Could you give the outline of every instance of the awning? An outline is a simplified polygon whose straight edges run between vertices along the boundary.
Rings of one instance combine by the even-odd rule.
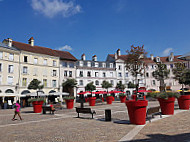
[[[53,95],[57,96],[64,95],[69,95],[69,93],[65,92],[55,92],[53,93],[49,93],[49,95]]]
[[[19,96],[19,94],[11,93],[0,93],[0,97],[15,97]]]

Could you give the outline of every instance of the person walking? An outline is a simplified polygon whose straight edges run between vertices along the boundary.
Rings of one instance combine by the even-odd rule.
[[[20,111],[20,105],[18,100],[15,105],[15,113],[12,120],[14,121],[17,114],[19,116],[20,120],[24,120],[21,118]]]

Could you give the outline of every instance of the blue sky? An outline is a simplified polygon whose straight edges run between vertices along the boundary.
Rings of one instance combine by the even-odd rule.
[[[105,60],[108,53],[109,54],[114,54],[119,47],[122,54],[126,54],[125,50],[130,49],[131,45],[139,46],[144,45],[147,52],[156,56],[167,56],[172,50],[175,55],[180,55],[190,51],[190,0],[0,0],[0,39],[1,41],[6,38],[11,38],[16,41],[27,43],[28,39],[33,36],[35,40],[35,45],[64,50],[71,52],[75,57],[79,58],[85,52],[87,59],[91,59],[92,55],[97,55],[98,60]]]

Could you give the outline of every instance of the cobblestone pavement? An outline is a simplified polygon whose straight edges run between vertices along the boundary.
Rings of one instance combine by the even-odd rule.
[[[189,110],[187,111],[182,111],[182,112],[160,120],[150,123],[149,123],[137,134],[133,140],[133,142],[190,142],[190,112]]]
[[[80,114],[81,118],[76,118],[77,114],[74,109],[69,110],[64,108],[64,109],[56,111],[54,115],[47,114],[45,115],[32,113],[32,107],[22,109],[22,113],[21,114],[24,120],[22,121],[18,120],[14,121],[11,120],[13,115],[14,110],[10,109],[6,110],[0,110],[0,142],[38,142],[50,142],[48,141],[55,142],[65,141],[68,142],[86,142],[107,141],[111,142],[118,141],[136,127],[135,125],[129,124],[129,120],[126,107],[124,103],[115,102],[111,105],[107,105],[106,103],[100,104],[91,108],[98,113],[93,117],[96,119],[91,119],[91,114]],[[147,139],[147,141],[151,140],[156,141],[155,139],[148,137],[149,134],[156,137],[158,133],[162,137],[167,138],[164,135],[174,135],[188,133],[189,129],[185,127],[186,122],[188,127],[189,126],[187,118],[190,117],[190,112],[184,112],[174,116],[160,120],[151,123],[146,125],[134,139],[136,141]],[[105,122],[104,117],[105,109],[111,109],[112,115],[112,122]],[[157,101],[153,102],[149,102],[149,107],[158,105]],[[90,106],[86,103],[84,103],[86,107]],[[79,104],[75,104],[75,106],[79,106]],[[180,130],[176,130],[177,127]],[[171,124],[175,124],[174,126]],[[167,128],[171,128],[171,130]],[[171,125],[167,124],[170,123]]]

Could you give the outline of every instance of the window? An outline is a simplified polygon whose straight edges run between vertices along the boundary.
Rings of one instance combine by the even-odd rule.
[[[173,68],[173,64],[170,64],[170,68]]]
[[[104,71],[103,73],[103,77],[106,77],[106,73]]]
[[[67,71],[64,71],[64,76],[67,77]]]
[[[56,76],[56,70],[53,70],[53,76]]]
[[[122,73],[120,71],[118,74],[118,77],[122,77]]]
[[[146,73],[146,77],[149,77],[149,73]]]
[[[80,62],[79,66],[83,66],[83,61],[80,61]]]
[[[91,62],[88,62],[87,65],[89,67],[91,67]]]
[[[152,65],[152,69],[154,69],[154,65]]]
[[[79,76],[82,77],[83,77],[83,71],[80,71],[80,72]]]
[[[56,62],[57,61],[53,60],[53,66],[56,66]]]
[[[119,64],[118,69],[121,70],[121,66]]]
[[[128,77],[128,73],[127,74],[126,72],[125,77]]]
[[[79,82],[79,86],[80,84],[82,87],[83,83],[83,80],[80,80]]]
[[[74,63],[70,62],[69,65],[70,68],[74,68]]]
[[[105,68],[106,66],[106,64],[104,63],[102,63],[102,67]]]
[[[95,82],[96,85],[99,85],[99,81],[97,79]]]
[[[8,76],[8,80],[7,80],[9,85],[12,85],[13,83],[13,77],[12,76]]]
[[[25,65],[23,68],[23,74],[27,74],[28,70],[28,69]]]
[[[2,70],[2,63],[0,63],[0,73]]]
[[[114,81],[112,80],[110,80],[110,82],[113,86],[114,85]]]
[[[95,72],[95,77],[98,77],[99,76],[98,72]]]
[[[24,56],[24,62],[28,62],[28,57],[26,56]]]
[[[10,53],[9,56],[9,60],[13,61],[14,59],[14,54]]]
[[[44,87],[47,87],[47,79],[43,79],[43,83]]]
[[[110,63],[110,68],[113,68],[113,63]]]
[[[56,87],[56,80],[52,80],[52,87]]]
[[[44,59],[44,65],[47,65],[47,59]]]
[[[89,70],[87,73],[87,77],[91,77],[91,72]]]
[[[34,58],[34,64],[37,64],[38,63],[38,59],[36,58]]]
[[[72,77],[72,71],[69,71],[69,77]]]
[[[23,78],[22,81],[22,86],[27,86],[27,78]]]
[[[8,68],[8,73],[13,73],[13,65],[9,65]]]
[[[110,72],[110,77],[113,77],[113,72]]]
[[[4,58],[3,57],[3,52],[0,52],[0,59]]]
[[[156,85],[156,83],[154,79],[152,82],[153,85]]]
[[[99,67],[99,63],[95,62],[95,67]]]
[[[62,66],[65,67],[67,67],[67,62],[62,62]]]

